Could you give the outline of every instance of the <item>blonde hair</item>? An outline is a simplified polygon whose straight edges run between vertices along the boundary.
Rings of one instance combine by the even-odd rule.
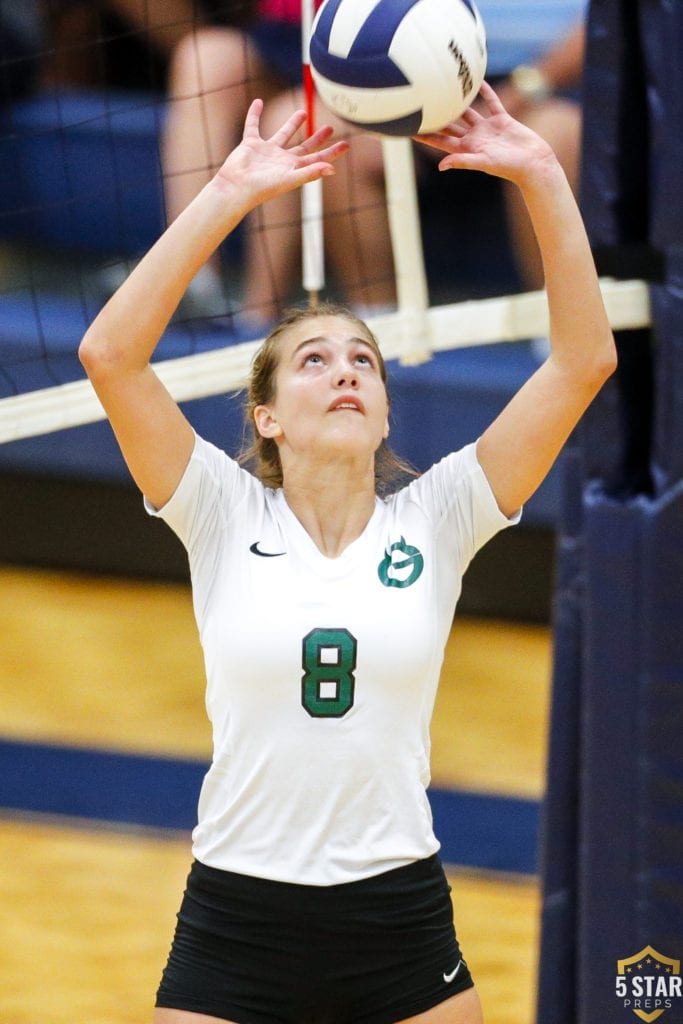
[[[386,366],[376,338],[364,322],[343,305],[327,302],[314,307],[296,307],[288,310],[278,324],[268,335],[254,358],[244,405],[245,420],[251,434],[239,457],[239,462],[250,467],[259,480],[268,488],[280,488],[283,482],[282,469],[278,448],[274,439],[263,437],[256,428],[254,410],[273,401],[276,393],[276,375],[280,360],[281,350],[280,342],[289,329],[307,320],[328,316],[343,317],[372,345],[378,359],[380,374],[386,390],[387,380]],[[387,494],[407,476],[414,477],[418,475],[415,469],[394,454],[383,440],[375,455],[375,469],[376,489],[379,494]]]

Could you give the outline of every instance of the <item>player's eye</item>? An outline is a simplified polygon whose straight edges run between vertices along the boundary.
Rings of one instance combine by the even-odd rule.
[[[357,353],[354,360],[357,365],[374,369],[378,367],[375,359],[371,353],[364,351]]]

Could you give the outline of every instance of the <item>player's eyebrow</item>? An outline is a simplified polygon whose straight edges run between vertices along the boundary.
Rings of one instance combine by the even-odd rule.
[[[303,348],[308,345],[313,344],[329,343],[330,339],[326,336],[318,336],[305,339],[296,346],[292,354],[294,356]],[[366,339],[355,336],[351,336],[346,339],[348,345],[359,344],[367,348],[376,356],[377,354],[375,346]]]

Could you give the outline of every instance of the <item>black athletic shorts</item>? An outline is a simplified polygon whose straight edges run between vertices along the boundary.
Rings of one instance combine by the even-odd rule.
[[[265,880],[217,870],[194,861],[180,910],[173,944],[157,996],[156,1006],[196,1012],[244,1024],[390,1024],[424,1011],[474,985],[455,936],[449,886],[437,855],[357,882],[327,886],[306,886]]]

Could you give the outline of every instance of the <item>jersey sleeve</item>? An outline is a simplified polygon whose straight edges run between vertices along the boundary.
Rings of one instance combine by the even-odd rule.
[[[440,541],[448,547],[463,571],[480,548],[502,529],[518,523],[521,517],[521,510],[509,519],[500,510],[487,478],[477,458],[475,442],[458,451],[446,456],[410,485],[416,499],[433,521]]]
[[[209,535],[220,533],[236,509],[247,496],[255,482],[252,476],[240,468],[238,464],[225,453],[196,434],[192,455],[174,494],[162,508],[156,509],[145,497],[144,502],[146,511],[151,515],[160,518],[170,526],[190,553],[205,545]]]
[[[149,513],[164,520],[182,541],[188,554],[196,620],[202,635],[216,584],[226,557],[242,537],[239,524],[248,522],[256,516],[263,503],[263,487],[251,474],[244,470],[223,451],[196,435],[194,448],[189,462],[174,494],[161,509],[155,509],[146,498],[145,507]]]

